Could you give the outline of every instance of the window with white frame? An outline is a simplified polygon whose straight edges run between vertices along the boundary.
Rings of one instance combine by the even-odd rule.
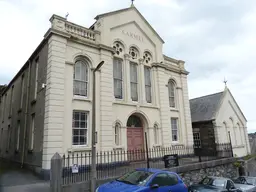
[[[197,148],[201,148],[201,144],[200,133],[198,132],[194,132],[193,135],[194,143],[194,147]]]
[[[39,59],[38,57],[35,61],[35,80],[34,95],[34,99],[36,99],[38,90],[38,69],[39,63]]]
[[[20,143],[20,121],[18,121],[17,124],[17,131],[16,135],[17,133],[16,138],[16,151],[20,150],[19,149]]]
[[[176,104],[175,103],[175,85],[173,81],[171,79],[168,83],[168,87],[169,97],[169,106],[173,108],[175,108]]]
[[[74,95],[82,96],[87,97],[88,97],[88,93],[89,75],[89,67],[88,63],[83,60],[78,60],[75,62],[74,69],[74,74],[73,79],[74,77],[73,86],[73,91]]]
[[[113,63],[113,71],[114,87],[114,94],[115,98],[120,99],[124,98],[123,97],[123,60],[118,58],[114,58]]]
[[[136,63],[132,62],[130,62],[130,79],[131,93],[131,97],[132,101],[138,101],[138,74],[137,69],[138,71],[138,65]]]
[[[145,91],[146,99],[147,103],[151,103],[152,102],[151,89],[151,71],[150,67],[145,66],[144,69],[145,85]]]
[[[115,133],[115,143],[118,147],[121,143],[121,133],[120,135],[121,131],[121,127],[120,123],[117,122],[115,125],[115,131],[114,129]]]
[[[154,142],[155,144],[159,144],[159,134],[158,125],[156,124],[155,123],[153,128],[154,132]]]
[[[89,116],[88,112],[84,111],[73,111],[73,117],[72,134],[72,144],[76,146],[83,146],[88,144],[88,129],[89,123],[88,125]]]
[[[34,141],[35,129],[35,114],[32,114],[31,117],[31,123],[30,134],[29,149],[29,150],[33,150],[34,145]]]
[[[172,136],[172,141],[178,141],[178,119],[176,118],[171,118],[171,122]]]

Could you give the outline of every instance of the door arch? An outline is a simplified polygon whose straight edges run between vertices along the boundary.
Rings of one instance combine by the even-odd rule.
[[[144,148],[144,133],[143,122],[141,118],[137,115],[135,114],[133,114],[128,118],[127,123],[127,150],[131,151],[138,150],[143,150]]]

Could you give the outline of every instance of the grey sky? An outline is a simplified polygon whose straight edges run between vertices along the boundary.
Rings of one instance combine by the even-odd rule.
[[[248,130],[252,132],[256,131],[256,119],[253,110],[256,106],[254,100],[256,97],[256,67],[255,68],[256,54],[255,48],[256,42],[256,0],[250,0],[243,1],[239,0],[223,0],[219,1],[193,0],[136,0],[135,4],[138,9],[166,42],[164,46],[164,53],[172,57],[186,61],[186,65],[187,69],[190,73],[188,82],[190,98],[192,98],[224,90],[224,86],[223,82],[224,76],[227,78],[229,87],[233,95],[243,111],[248,121]],[[44,34],[50,26],[49,19],[53,13],[63,16],[69,11],[69,20],[87,27],[94,23],[94,17],[98,14],[130,6],[129,0],[58,0],[45,0],[41,1],[29,0],[0,0],[0,21],[1,25],[0,36],[0,84],[7,84],[25,62],[42,39]]]

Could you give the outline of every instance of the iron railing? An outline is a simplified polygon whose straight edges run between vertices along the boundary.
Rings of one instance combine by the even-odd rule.
[[[204,154],[205,149],[197,148],[193,146],[187,146],[179,145],[168,147],[157,147],[146,150],[141,150],[127,151],[123,150],[103,151],[97,152],[96,156],[97,162],[96,161],[97,173],[97,179],[114,178],[120,176],[126,172],[136,168],[147,167],[147,162],[149,162],[150,168],[155,168],[164,169],[164,163],[163,159],[164,155],[172,155],[177,154],[179,161],[179,165],[191,164],[196,163],[202,161],[206,161],[223,158],[231,157],[232,155],[230,143],[224,143],[215,145],[215,150],[207,153],[207,155]],[[66,185],[71,183],[75,183],[90,180],[91,174],[91,152],[74,152],[74,153],[63,156],[63,184]],[[74,167],[78,167],[78,172],[72,171]],[[148,160],[146,159],[148,154]]]

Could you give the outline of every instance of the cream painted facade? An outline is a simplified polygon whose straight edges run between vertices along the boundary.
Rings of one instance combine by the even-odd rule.
[[[233,153],[235,157],[236,156],[241,157],[251,153],[249,142],[247,127],[247,121],[244,115],[235,100],[228,88],[227,87],[223,93],[219,108],[219,109],[216,113],[215,125],[216,137],[217,142],[225,143],[228,139],[229,141],[229,136],[228,132],[230,132],[231,141],[233,149]]]
[[[30,152],[37,152],[41,155],[41,165],[37,165],[45,170],[50,170],[50,160],[55,153],[66,154],[73,152],[91,151],[92,101],[92,71],[101,61],[105,62],[100,71],[96,73],[96,127],[98,143],[96,147],[98,151],[116,150],[120,149],[127,150],[127,120],[132,115],[137,116],[142,122],[143,134],[147,133],[149,147],[153,147],[177,145],[193,146],[193,139],[188,92],[187,77],[188,73],[184,67],[184,61],[174,59],[163,55],[163,46],[164,42],[134,6],[129,8],[96,16],[96,22],[89,29],[70,22],[60,16],[54,15],[50,19],[51,27],[44,36],[44,40],[8,87],[6,93],[10,92],[10,88],[20,77],[23,71],[30,75],[30,67],[33,66],[37,55],[44,45],[46,53],[45,65],[41,65],[39,53],[39,66],[44,66],[41,72],[46,78],[36,84],[43,95],[43,103],[36,101],[35,106],[40,104],[39,111],[33,110],[36,117],[35,127],[42,127],[37,124],[43,125],[42,129],[33,129],[33,131],[27,131],[27,141],[35,133],[42,132],[41,139],[33,140],[39,146]],[[87,142],[83,145],[74,145],[72,128],[74,124],[73,111],[85,111],[87,115]],[[88,88],[84,96],[74,94],[74,74],[75,66],[78,61],[85,62],[88,66],[86,84]],[[114,93],[113,64],[115,59],[120,59],[122,63],[122,98],[116,98]],[[131,62],[137,65],[137,101],[133,101],[131,97]],[[149,103],[146,95],[145,72],[147,66],[150,70],[150,89],[151,97]],[[175,118],[177,125],[175,132],[172,131],[171,118]],[[116,139],[115,126],[118,122],[120,126],[117,145]],[[27,79],[27,88],[34,80],[35,72],[32,76]],[[122,49],[121,53],[117,54],[116,42]],[[40,110],[43,114],[38,122],[37,114]],[[171,98],[169,86],[170,81],[173,87]],[[30,106],[30,98],[26,104]],[[31,160],[26,164],[34,164]],[[170,107],[170,101],[175,104]],[[136,52],[134,56],[131,49]],[[27,126],[32,127],[31,122]],[[173,136],[173,132],[178,134]]]

